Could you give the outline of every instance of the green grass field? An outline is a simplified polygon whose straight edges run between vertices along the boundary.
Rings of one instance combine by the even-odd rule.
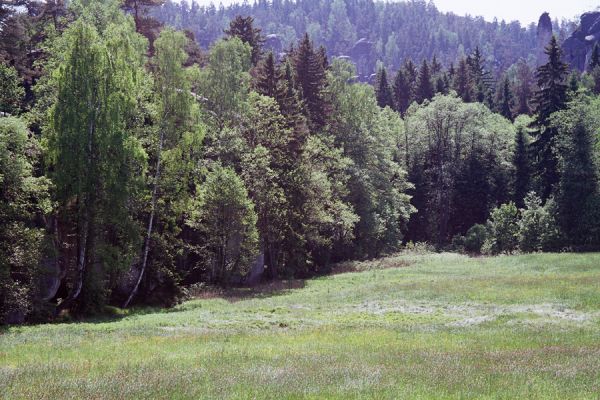
[[[112,321],[12,327],[0,334],[0,398],[93,399],[153,398],[174,399],[302,399],[503,398],[600,399],[600,254],[535,255],[472,259],[450,254],[422,256],[402,255],[373,262],[352,264],[346,268],[360,270],[307,281],[284,282],[278,290],[242,291],[186,302],[172,310],[138,311]]]

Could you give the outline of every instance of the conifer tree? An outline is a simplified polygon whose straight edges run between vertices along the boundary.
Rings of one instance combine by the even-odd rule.
[[[302,99],[306,106],[305,112],[311,128],[315,130],[321,129],[327,122],[330,107],[324,93],[326,88],[327,83],[325,69],[325,60],[320,52],[314,50],[313,44],[308,35],[309,34],[305,34],[298,47],[294,52],[293,57],[293,61],[295,73],[295,84]]]
[[[415,98],[416,87],[418,76],[418,71],[416,66],[410,58],[405,61],[403,66],[403,70],[406,81],[410,88],[410,97],[414,102]]]
[[[558,220],[563,233],[570,243],[578,245],[600,245],[600,232],[598,228],[600,221],[599,172],[596,153],[597,129],[600,119],[600,102],[581,97],[571,102],[568,108],[555,114],[552,118],[552,123],[558,131],[558,139],[560,178],[556,199],[558,211]]]
[[[442,64],[437,60],[437,56],[435,55],[434,55],[431,62],[431,72],[432,76],[436,76],[440,73],[442,72]]]
[[[454,77],[454,83],[453,87],[461,99],[465,102],[471,102],[473,97],[473,92],[471,75],[470,75],[467,62],[465,59],[461,59],[459,63],[458,68]]]
[[[419,71],[416,93],[416,98],[417,102],[421,103],[426,100],[430,100],[434,94],[434,90],[433,85],[431,79],[431,75],[429,66],[426,60],[424,60]]]
[[[388,107],[393,108],[394,103],[392,91],[388,82],[386,69],[383,66],[378,72],[377,76],[375,92],[378,105],[382,108]]]
[[[247,43],[251,48],[251,60],[253,65],[256,65],[260,59],[262,54],[262,45],[264,42],[264,38],[261,33],[261,29],[254,27],[254,18],[250,16],[244,17],[238,15],[231,21],[229,28],[224,32],[230,37],[238,37],[243,43]]]
[[[548,199],[559,180],[559,176],[555,146],[556,129],[550,125],[550,118],[552,114],[565,108],[567,100],[567,88],[566,78],[568,71],[568,66],[562,61],[562,51],[554,35],[544,52],[548,57],[548,62],[537,69],[536,73],[538,89],[535,94],[536,112],[535,126],[537,130],[537,134],[535,140],[532,144],[537,162],[536,168],[542,200]]]
[[[510,88],[510,84],[506,76],[498,89],[498,93],[496,102],[497,106],[496,108],[497,112],[506,118],[512,121],[513,119],[512,106],[513,102],[512,95]]]
[[[447,94],[448,92],[448,81],[447,76],[448,75],[444,74],[437,77],[435,85],[435,91],[436,93]]]
[[[402,68],[398,70],[394,80],[393,89],[394,100],[395,106],[395,110],[399,112],[403,116],[412,101],[411,94],[411,86],[407,80],[404,72]]]
[[[279,70],[275,62],[274,54],[270,51],[265,58],[259,62],[257,69],[254,86],[257,92],[263,95],[271,97],[275,99],[285,96],[282,92],[284,89],[280,82],[282,78]]]
[[[489,103],[486,105],[491,106],[487,96],[489,95],[490,89],[490,79],[489,72],[485,70],[483,58],[478,46],[472,55],[467,58],[471,79],[473,83],[476,101],[482,103]]]
[[[526,124],[521,122],[517,127],[515,139],[515,147],[513,157],[513,164],[515,169],[514,192],[514,201],[517,206],[521,208],[524,206],[524,200],[530,189],[530,176],[531,172],[529,155],[528,153],[529,143]]]

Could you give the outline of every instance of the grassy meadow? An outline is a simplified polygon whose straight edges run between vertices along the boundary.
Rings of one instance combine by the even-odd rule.
[[[401,255],[371,262],[347,264],[339,269],[347,272],[305,281],[291,281],[254,290],[238,290],[220,294],[209,293],[169,310],[137,310],[111,320],[13,327],[0,332],[0,399],[81,399],[391,399],[495,398],[600,399],[600,254],[551,254],[473,258],[450,254],[433,255]]]

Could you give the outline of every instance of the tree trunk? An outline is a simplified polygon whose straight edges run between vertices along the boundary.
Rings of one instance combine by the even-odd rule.
[[[143,252],[142,265],[139,276],[129,296],[123,305],[123,308],[127,308],[139,289],[139,286],[142,280],[146,269],[149,250],[156,208],[157,196],[161,172],[161,156],[164,139],[164,130],[161,130],[159,145],[157,156],[155,177],[151,202],[151,208],[145,241]]]

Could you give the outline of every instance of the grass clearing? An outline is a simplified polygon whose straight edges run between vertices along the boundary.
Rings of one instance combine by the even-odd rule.
[[[285,282],[263,294],[237,290],[226,295],[189,301],[173,309],[156,311],[138,310],[117,320],[13,327],[0,334],[0,398],[79,399],[163,398],[168,399],[241,399],[480,398],[573,398],[600,399],[600,254],[542,254],[485,258],[471,258],[450,254],[416,256],[404,255],[344,266],[344,273],[306,281]]]

